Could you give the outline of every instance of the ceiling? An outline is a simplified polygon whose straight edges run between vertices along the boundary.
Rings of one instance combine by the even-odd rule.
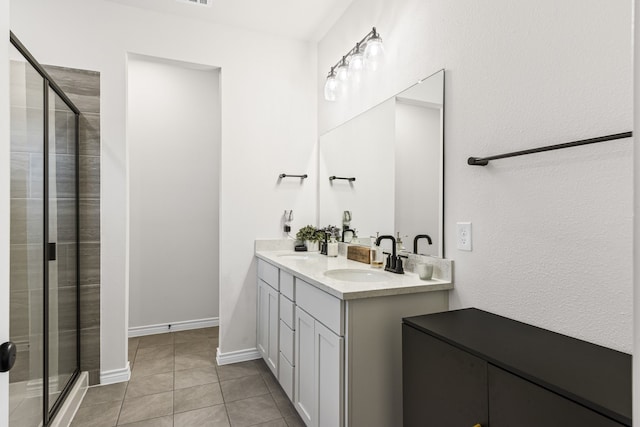
[[[209,7],[183,3],[176,0],[107,0],[119,4],[162,12],[188,18],[205,20],[214,23],[241,27],[246,29],[303,40],[319,41],[347,8],[353,0],[210,0],[213,4]]]

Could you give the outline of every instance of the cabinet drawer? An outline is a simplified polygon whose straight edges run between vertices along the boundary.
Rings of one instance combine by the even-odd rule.
[[[293,390],[294,392],[294,368],[282,354],[280,354],[279,373],[279,382],[284,391],[289,398],[292,402],[294,398]]]
[[[530,427],[547,426],[579,427],[586,426],[609,427],[623,427],[623,424],[611,420],[596,412],[492,365],[488,365],[489,393],[489,415],[491,426],[501,427],[506,426]]]
[[[294,356],[294,331],[290,328],[282,321],[280,321],[280,350],[281,356],[284,356],[293,366]]]
[[[344,336],[344,318],[342,301],[339,299],[299,279],[296,279],[296,304],[339,336]]]
[[[279,269],[276,267],[258,258],[258,277],[275,289],[279,291]]]
[[[294,303],[287,298],[281,294],[280,297],[280,320],[287,324],[291,329],[295,329],[294,322]]]
[[[294,276],[289,273],[284,271],[280,271],[280,292],[287,297],[290,301],[295,301],[294,292]]]

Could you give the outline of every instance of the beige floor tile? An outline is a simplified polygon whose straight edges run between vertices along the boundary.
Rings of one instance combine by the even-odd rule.
[[[220,383],[224,398],[225,403],[257,396],[268,394],[269,390],[266,385],[260,374],[243,377],[236,379],[224,381]]]
[[[134,350],[137,350],[139,343],[140,338],[138,337],[128,338],[128,346],[130,351],[133,347]]]
[[[267,386],[272,393],[277,392],[282,390],[280,385],[278,381],[273,375],[270,371],[267,373],[263,373],[262,376]]]
[[[157,374],[135,378],[134,378],[129,382],[126,393],[126,399],[159,393],[173,390],[174,382],[174,372],[167,372],[165,373]]]
[[[116,401],[122,401],[124,397],[127,386],[127,382],[125,382],[115,384],[89,387],[82,402],[82,406],[87,406],[102,403]]]
[[[272,397],[269,394],[236,401],[226,404],[227,409],[230,420],[233,427],[246,427],[282,418],[280,413]]]
[[[201,340],[189,342],[190,343],[175,343],[175,355],[190,354],[194,353],[209,352],[215,357],[218,344],[218,338],[202,338]]]
[[[145,336],[139,338],[138,351],[142,348],[173,344],[174,342],[172,333],[163,333],[165,334],[160,334]]]
[[[174,415],[174,427],[229,427],[229,422],[225,408],[225,405],[218,405],[209,407],[181,413]]]
[[[124,401],[118,422],[119,425],[170,415],[173,413],[173,391],[151,395],[128,399]]]
[[[199,352],[201,353],[183,354],[175,356],[175,370],[180,370],[200,368],[215,367],[215,356],[208,352]]]
[[[271,394],[283,417],[287,417],[297,415],[297,413],[291,401],[283,390],[273,391]]]
[[[288,427],[306,427],[306,426],[300,416],[296,414],[297,415],[285,418]]]
[[[211,383],[218,383],[218,378],[215,367],[210,367],[208,368],[202,368],[183,370],[175,371],[175,377],[174,390]]]
[[[172,415],[162,417],[126,424],[120,426],[124,427],[173,427],[174,419],[173,414]]]
[[[253,361],[244,362],[220,366],[217,368],[219,377],[221,381],[239,378],[245,376],[254,375],[259,373],[259,371],[256,367]]]
[[[121,401],[115,401],[113,402],[109,402],[97,404],[79,408],[75,415],[71,425],[71,427],[112,427],[116,425],[121,406]]]
[[[168,372],[172,372],[174,369],[174,356],[166,356],[162,358],[152,359],[145,359],[136,361],[133,369],[132,370],[132,379],[150,375]]]
[[[203,385],[176,390],[174,392],[174,413],[184,412],[205,407],[217,405],[224,403],[219,383],[212,383]]]
[[[168,345],[164,345],[149,347],[145,347],[138,349],[136,354],[135,359],[139,361],[140,360],[152,359],[163,358],[174,355],[174,347],[173,343]]]
[[[272,421],[255,425],[255,427],[288,427],[284,418],[280,418]]]

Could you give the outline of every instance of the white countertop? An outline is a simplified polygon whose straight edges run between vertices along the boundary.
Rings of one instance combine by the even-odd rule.
[[[398,274],[386,272],[382,269],[373,269],[370,265],[347,259],[345,256],[328,257],[317,252],[295,252],[291,250],[256,250],[256,256],[304,280],[322,290],[342,300],[350,300],[354,299],[447,290],[453,289],[453,283],[449,280],[443,280],[435,278],[427,281],[419,279],[417,274],[409,272]],[[381,282],[355,282],[338,280],[325,276],[324,272],[335,269],[356,269],[380,272],[388,276],[388,280]],[[308,256],[308,259],[297,259],[286,255],[297,255]]]

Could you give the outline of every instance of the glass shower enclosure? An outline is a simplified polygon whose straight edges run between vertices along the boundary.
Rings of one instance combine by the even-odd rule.
[[[79,314],[79,131],[79,111],[16,37],[11,33],[10,74],[11,144],[10,293],[10,336],[18,351],[16,362],[9,376],[10,426],[49,426],[79,374],[80,363]]]

